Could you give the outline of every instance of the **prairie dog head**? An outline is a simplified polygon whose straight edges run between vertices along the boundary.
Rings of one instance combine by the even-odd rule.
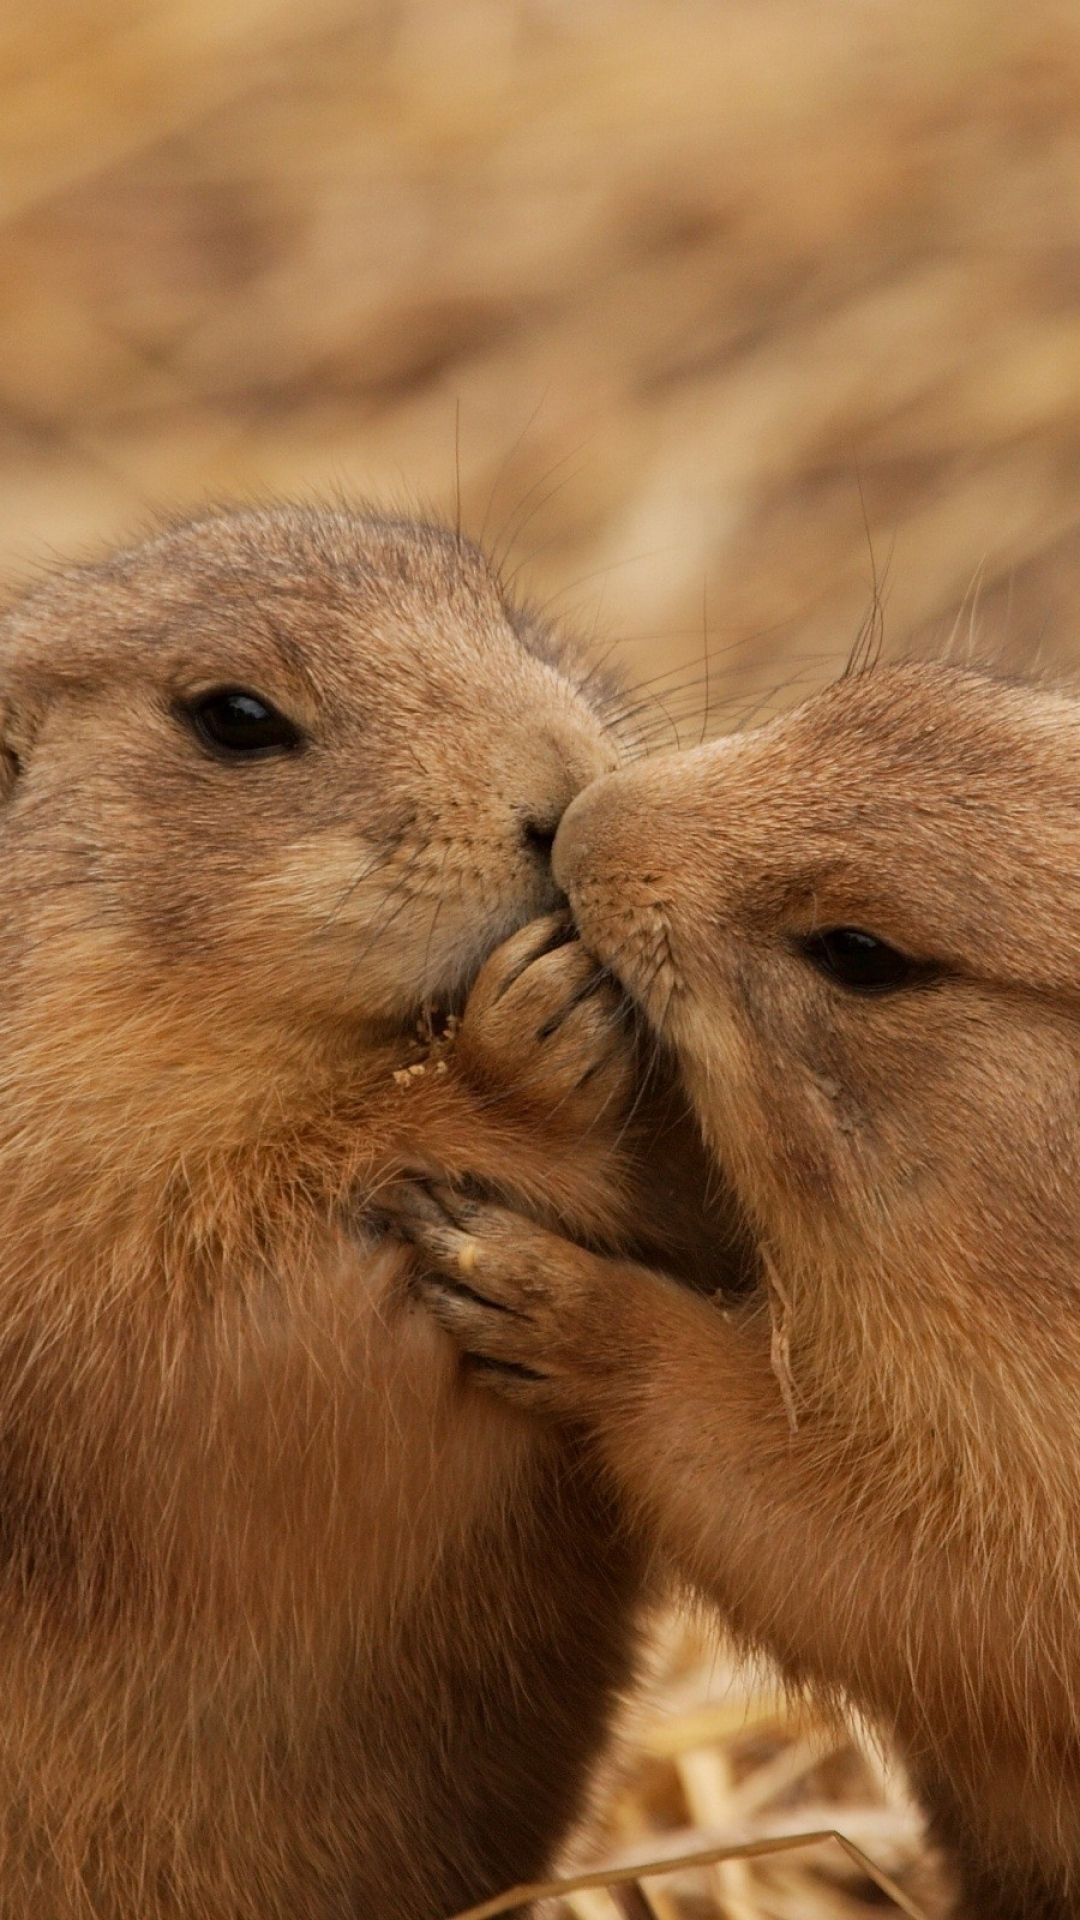
[[[1080,706],[1064,697],[941,666],[909,665],[843,681],[759,730],[615,772],[575,800],[557,836],[554,864],[587,944],[614,970],[675,1053],[708,1137],[764,1241],[797,1265],[908,1277],[913,1291],[940,1302],[954,1283],[973,1299],[1045,1304],[1074,1288],[1080,1219]]]
[[[60,573],[14,609],[0,626],[0,972],[5,980],[0,1045],[11,1069],[14,1030],[31,1018],[71,1102],[122,1069],[196,1076],[232,1056],[265,1065],[318,1043],[330,1054],[409,1025],[425,999],[453,996],[500,938],[554,902],[549,850],[560,815],[578,788],[617,760],[599,717],[559,662],[551,637],[507,601],[477,550],[438,529],[343,512],[284,510],[209,515],[103,562]]]

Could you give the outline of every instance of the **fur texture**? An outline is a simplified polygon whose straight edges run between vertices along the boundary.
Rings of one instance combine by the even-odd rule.
[[[0,627],[0,1475],[0,1659],[0,1906],[14,1920],[434,1919],[544,1866],[575,1813],[630,1653],[638,1566],[576,1450],[459,1380],[448,1345],[408,1296],[409,1255],[379,1232],[378,1198],[401,1170],[453,1167],[604,1239],[621,1207],[604,1076],[584,1095],[575,1085],[597,1003],[574,1003],[562,1056],[548,1048],[526,1091],[506,1092],[499,1066],[522,1020],[514,945],[474,999],[451,1070],[397,1082],[423,1002],[454,997],[499,940],[554,903],[549,840],[570,796],[617,759],[596,707],[544,631],[506,603],[477,552],[438,530],[335,512],[216,515],[49,582]],[[195,737],[186,703],[219,686],[254,689],[301,729],[297,751],[229,763]],[[578,958],[549,935],[548,974],[573,999]],[[528,1080],[531,1036],[521,1031],[514,1051]]]
[[[1075,1419],[1080,1380],[1080,936],[1077,925],[1080,708],[1069,698],[967,671],[915,665],[854,675],[761,730],[614,773],[577,799],[560,829],[554,863],[588,947],[617,974],[676,1058],[706,1141],[749,1234],[751,1286],[717,1309],[638,1266],[606,1262],[502,1211],[450,1198],[413,1216],[412,1231],[449,1278],[430,1295],[436,1312],[470,1350],[530,1372],[496,1376],[505,1394],[586,1423],[618,1488],[689,1582],[714,1599],[748,1645],[769,1650],[792,1682],[858,1705],[896,1738],[958,1872],[962,1912],[980,1920],[1059,1920],[1080,1910],[1080,1462]],[[895,991],[860,994],[811,963],[806,937],[837,926],[865,929],[920,964]],[[452,1283],[467,1248],[472,1298]]]

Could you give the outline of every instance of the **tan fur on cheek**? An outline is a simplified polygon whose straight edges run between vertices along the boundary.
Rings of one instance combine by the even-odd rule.
[[[294,992],[298,973],[313,996],[309,1011],[339,1018],[351,1013],[370,1019],[394,1018],[423,999],[426,967],[437,980],[446,972],[446,954],[452,947],[460,910],[440,889],[447,876],[439,873],[439,854],[396,839],[382,844],[353,833],[330,831],[290,847],[265,870],[241,885],[237,916],[242,939],[249,950],[261,937],[268,965],[266,991]],[[308,951],[309,965],[292,968],[283,979],[279,951],[292,944]]]

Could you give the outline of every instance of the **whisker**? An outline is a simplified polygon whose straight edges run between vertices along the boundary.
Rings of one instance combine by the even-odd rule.
[[[805,673],[791,676],[779,685],[797,684],[799,680],[817,677],[814,670],[821,666],[831,666],[835,656],[824,653],[798,656],[798,667],[807,669]],[[667,691],[664,696],[665,704],[673,701],[686,692],[702,687],[709,689],[711,682],[711,670],[699,674],[696,669],[692,675]],[[608,717],[613,720],[634,715],[646,703],[636,704],[636,696],[651,684],[646,682],[628,687],[626,699],[622,705],[607,708]],[[722,712],[737,706],[745,695],[741,693],[730,695],[717,702],[717,710]]]
[[[556,590],[536,606],[536,613],[541,616],[551,607],[571,593],[598,578],[606,580],[613,573],[658,557],[670,550],[665,547],[635,552],[615,561],[610,561],[579,576]],[[637,644],[645,636],[621,636],[615,644]],[[651,636],[656,640],[677,635],[665,636]]]
[[[577,694],[581,697],[585,696],[590,686],[594,683],[621,642],[617,639],[611,642],[599,655],[588,672],[576,684]]]
[[[323,923],[315,931],[320,936],[328,931],[359,887],[376,872],[389,863],[401,846],[404,836],[404,832],[397,837],[386,851],[375,856],[373,860],[349,881],[338,900]]]
[[[530,509],[525,521],[521,520],[522,511],[562,468],[571,461],[579,457],[589,443],[588,439],[570,449],[538,476],[509,515],[492,544],[491,563],[493,572],[501,579],[502,569],[511,550],[540,507],[553,497],[565,483],[567,476],[548,492],[538,504]]]
[[[883,650],[885,629],[884,594],[895,546],[895,534],[883,570],[879,575],[868,514],[861,470],[856,459],[855,470],[861,511],[871,566],[871,596],[870,607],[860,626],[846,664],[840,677],[844,679],[872,671],[879,664]]]
[[[424,850],[419,847],[413,854],[398,881],[387,896],[387,908],[395,899],[399,903],[378,921],[371,931],[368,939],[354,957],[345,982],[345,992],[351,987],[359,967],[368,956],[377,941],[383,937],[390,926],[394,924],[404,910],[417,897],[416,893],[409,890],[409,883],[419,866]]]
[[[547,399],[551,387],[545,387],[539,400],[497,468],[490,489],[481,526],[477,538],[477,544],[483,549],[490,516],[496,495],[514,459],[535,423]]]
[[[750,704],[742,709],[738,716],[736,725],[731,731],[738,732],[747,730],[758,714],[778,697],[808,683],[817,684],[817,675],[795,675],[780,681],[754,696]]]
[[[662,1051],[658,1042],[654,1036],[651,1047],[649,1059],[639,1077],[635,1095],[615,1141],[616,1152],[621,1148],[626,1137],[654,1084],[662,1058]]]
[[[512,590],[519,576],[524,569],[534,564],[539,557],[564,537],[563,530],[559,527],[546,539],[523,555],[508,575],[500,576],[502,584],[507,591]],[[534,504],[525,518],[514,531],[511,546],[518,544],[527,528],[548,503],[567,485],[585,470],[584,464],[572,470]],[[509,552],[503,556],[503,565],[509,556]]]
[[[444,848],[442,861],[438,875],[439,892],[429,926],[421,977],[424,984],[425,996],[430,990],[430,964],[434,936],[447,898],[442,885],[445,875],[450,850],[448,846]]]

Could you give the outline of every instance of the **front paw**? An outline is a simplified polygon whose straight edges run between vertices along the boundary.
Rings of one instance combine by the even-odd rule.
[[[496,951],[480,973],[463,1016],[458,1045],[461,1067],[476,1084],[498,1096],[516,1098],[569,1131],[581,1131],[605,1124],[616,1130],[628,1111],[635,1079],[635,1038],[631,1013],[622,994],[581,945],[565,915],[555,915],[527,926]]]
[[[386,1206],[394,1225],[420,1253],[425,1264],[414,1281],[417,1294],[490,1387],[504,1397],[538,1410],[583,1416],[611,1345],[602,1335],[611,1310],[610,1289],[618,1268],[505,1208],[469,1199],[447,1188],[412,1186],[396,1190]]]

